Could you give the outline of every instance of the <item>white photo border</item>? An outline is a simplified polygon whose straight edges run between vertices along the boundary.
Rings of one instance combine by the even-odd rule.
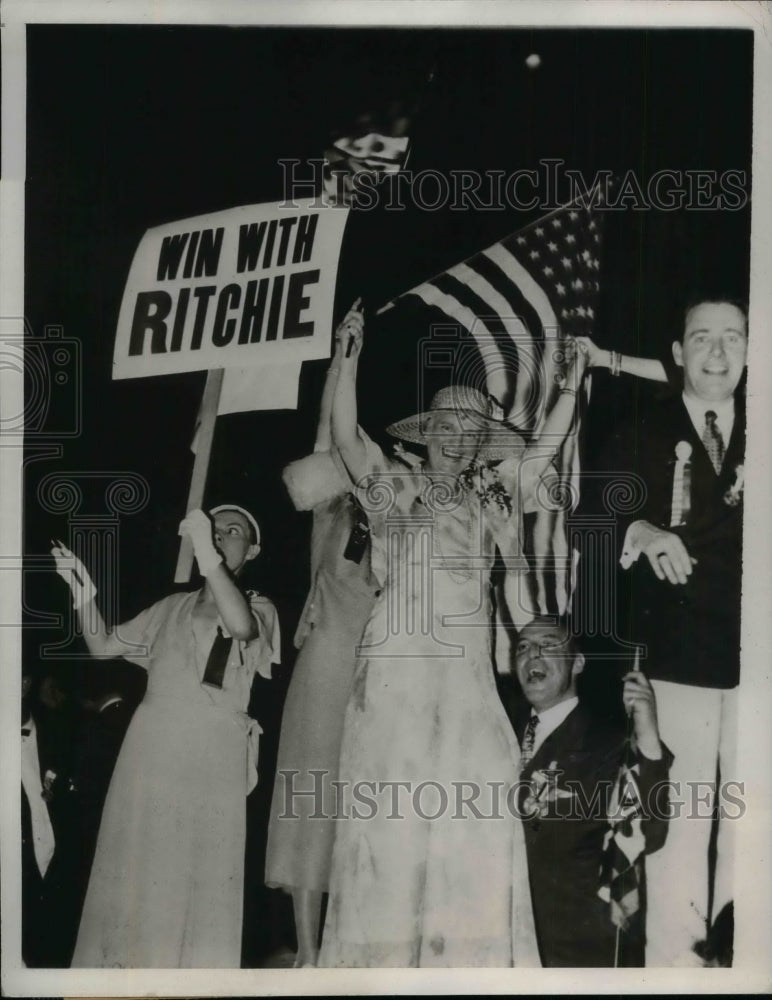
[[[522,970],[34,970],[21,967],[18,912],[20,877],[13,838],[19,822],[19,749],[17,733],[21,636],[1,627],[2,668],[0,672],[2,775],[2,990],[9,996],[190,996],[376,994],[767,992],[772,981],[772,906],[770,852],[772,821],[772,731],[770,681],[772,551],[768,509],[772,491],[772,467],[769,444],[772,353],[767,331],[772,313],[772,124],[772,12],[764,3],[564,2],[543,3],[380,0],[223,0],[154,0],[122,0],[105,4],[99,0],[5,0],[2,6],[2,180],[0,191],[0,224],[2,228],[0,294],[4,316],[24,316],[25,32],[26,24],[118,23],[212,25],[270,25],[548,27],[663,27],[746,28],[754,31],[754,120],[750,325],[756,332],[749,343],[747,493],[745,520],[743,618],[743,683],[740,689],[740,770],[746,782],[748,814],[738,827],[735,966],[731,969]],[[4,486],[0,522],[0,611],[4,621],[20,620],[20,578],[11,555],[21,551],[21,448],[4,440],[0,445],[0,474]],[[5,412],[20,412],[19,385],[2,372]]]

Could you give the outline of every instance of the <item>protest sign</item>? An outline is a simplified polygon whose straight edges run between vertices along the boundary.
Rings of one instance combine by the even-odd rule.
[[[348,209],[324,207],[309,200],[285,209],[279,202],[245,206],[173,222],[147,230],[138,247],[127,280],[119,316],[113,363],[113,378],[117,379],[221,368],[297,363],[328,356],[337,265]]]

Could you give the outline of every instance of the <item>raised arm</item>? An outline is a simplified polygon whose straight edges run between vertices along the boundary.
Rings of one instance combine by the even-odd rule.
[[[225,568],[224,564],[220,563],[207,574],[207,581],[210,587],[221,619],[229,634],[238,640],[249,641],[259,635],[259,626],[246,597]]]
[[[333,442],[353,479],[358,480],[367,472],[365,445],[358,433],[357,422],[356,379],[359,356],[362,348],[364,319],[361,311],[353,307],[336,330],[336,349],[332,367],[338,369],[338,377],[333,397],[331,422]]]
[[[332,444],[332,431],[331,422],[333,401],[340,369],[340,340],[336,330],[334,354],[327,372],[321,400],[314,451],[319,452],[329,451]],[[355,302],[341,325],[345,324],[349,319],[354,311],[359,308],[361,300],[359,297]]]
[[[588,353],[581,345],[575,346],[576,342],[569,339],[566,343],[566,350],[572,352],[565,381],[539,435],[530,442],[524,453],[521,469],[521,488],[525,498],[532,496],[540,479],[547,469],[570,431],[574,421],[577,397],[588,362]]]
[[[136,646],[128,644],[122,641],[114,629],[108,630],[103,617],[95,601],[97,590],[83,562],[61,542],[57,541],[50,552],[54,558],[57,572],[69,586],[72,594],[73,606],[77,614],[79,629],[92,656],[99,659],[113,659],[128,654],[136,654]]]
[[[223,624],[231,636],[239,640],[248,641],[259,635],[259,627],[247,599],[229,571],[220,552],[214,545],[220,543],[219,529],[215,526],[214,531],[211,518],[199,508],[190,512],[180,524],[179,534],[191,538],[199,571],[205,577]]]
[[[604,367],[617,376],[621,372],[649,380],[664,382],[668,381],[667,374],[661,361],[656,359],[625,355],[615,351],[601,349],[588,337],[577,337],[577,343],[585,348],[588,353],[590,367]]]

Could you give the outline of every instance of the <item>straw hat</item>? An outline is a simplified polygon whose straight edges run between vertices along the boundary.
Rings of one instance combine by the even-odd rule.
[[[432,399],[429,410],[396,422],[386,428],[387,433],[404,441],[425,445],[427,441],[425,427],[429,414],[437,412],[450,412],[464,416],[464,430],[482,432],[484,436],[476,457],[482,461],[496,461],[517,456],[525,449],[526,443],[523,437],[511,426],[493,416],[493,400],[476,389],[463,385],[451,385],[438,391]]]

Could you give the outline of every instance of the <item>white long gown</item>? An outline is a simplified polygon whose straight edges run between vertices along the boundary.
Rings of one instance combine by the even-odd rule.
[[[328,967],[495,966],[540,966],[533,922],[522,825],[508,810],[505,793],[518,781],[519,746],[496,690],[491,663],[491,614],[488,583],[496,545],[509,556],[520,550],[518,510],[503,510],[489,494],[484,505],[474,489],[442,506],[443,485],[420,472],[398,474],[370,441],[372,472],[385,474],[381,494],[389,513],[374,512],[377,486],[361,497],[373,530],[373,568],[384,587],[366,627],[345,716],[339,778],[344,783],[343,818],[337,821],[328,909],[319,964]],[[484,818],[457,799],[464,782],[467,799],[480,790],[474,805]],[[410,791],[400,793],[393,784],[379,789],[378,782],[410,782]]]
[[[130,657],[149,671],[147,693],[132,719],[114,771],[104,810],[72,966],[78,967],[164,968],[240,966],[247,791],[256,781],[258,725],[246,713],[254,673],[270,677],[271,663],[279,660],[279,633],[275,608],[268,599],[250,594],[251,607],[260,624],[260,636],[248,644],[233,643],[221,690],[201,684],[213,638],[213,627],[199,627],[191,618],[197,592],[175,594],[163,599],[120,628],[121,638],[148,646],[148,656]]]

